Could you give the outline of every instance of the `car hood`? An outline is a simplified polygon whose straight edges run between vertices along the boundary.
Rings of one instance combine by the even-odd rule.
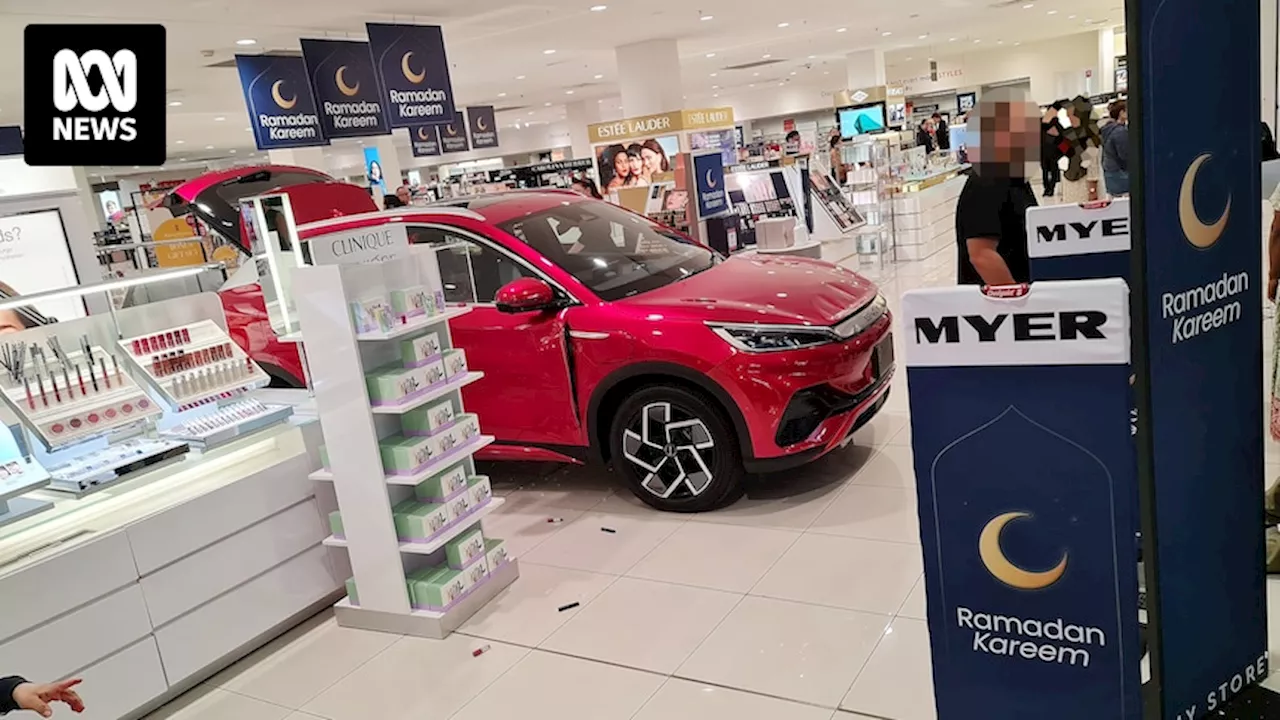
[[[725,322],[758,322],[784,324],[832,325],[875,298],[879,290],[873,283],[850,271],[825,262],[805,258],[752,255],[733,257],[714,267],[685,279],[622,301],[648,309],[684,309],[701,316],[705,320]]]

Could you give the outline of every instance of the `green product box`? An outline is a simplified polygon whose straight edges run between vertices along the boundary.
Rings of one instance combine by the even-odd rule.
[[[467,361],[464,351],[459,349],[452,349],[444,352],[443,355],[445,374],[446,379],[451,379],[458,375],[467,373]]]
[[[415,489],[415,495],[421,502],[439,502],[451,497],[457,493],[468,487],[467,471],[465,465],[458,464],[440,473],[417,485]]]
[[[438,566],[430,566],[409,573],[406,577],[406,587],[411,605],[417,605],[416,594],[416,587],[419,582],[423,582],[428,580],[434,575],[446,569]]]
[[[422,393],[433,383],[443,379],[443,368],[434,368],[430,365],[408,368],[393,364],[378,368],[366,375],[368,394],[373,405],[393,405],[401,403]]]
[[[334,511],[329,514],[329,524],[332,534],[337,538],[345,538],[344,529],[340,513],[340,511]]]
[[[355,581],[353,577],[347,579],[345,583],[346,589],[350,604],[354,606],[359,606],[359,601]]]
[[[463,493],[445,503],[447,511],[451,516],[451,520],[457,520],[465,517],[471,513],[475,507],[471,501],[470,493]]]
[[[492,491],[490,478],[485,475],[472,476],[467,480],[468,490],[473,507],[480,507],[490,500],[492,496]]]
[[[391,306],[396,315],[403,318],[415,318],[424,317],[434,314],[434,302],[432,293],[424,286],[414,286],[401,290],[392,290],[390,294]]]
[[[509,561],[509,555],[504,540],[493,538],[487,538],[485,542],[486,548],[486,562],[491,572],[495,571],[499,566]]]
[[[474,587],[487,579],[490,573],[490,569],[487,563],[485,556],[481,554],[476,561],[462,571],[469,586]]]
[[[483,558],[485,551],[484,537],[481,528],[477,527],[448,542],[445,547],[447,563],[450,568],[461,569],[466,567],[479,558]]]
[[[464,413],[456,417],[454,423],[446,429],[453,438],[455,446],[465,445],[480,435],[480,428],[478,416],[473,413]]]
[[[426,504],[410,499],[396,505],[393,509],[393,518],[398,538],[403,541],[425,542],[430,540],[455,519],[450,513],[449,506],[438,504]]]
[[[406,339],[400,342],[401,358],[405,367],[418,367],[428,364],[429,360],[441,354],[442,348],[439,337],[438,332],[429,332]]]
[[[416,409],[404,414],[400,420],[404,434],[411,436],[425,436],[433,434],[451,424],[461,416],[456,412],[454,401],[449,399]]]
[[[447,609],[461,598],[472,586],[468,576],[460,571],[446,569],[432,575],[429,579],[415,582],[412,597],[416,607],[440,610]]]
[[[387,438],[379,443],[380,452],[384,471],[391,475],[412,475],[420,471],[440,454],[435,449],[435,444],[428,438],[408,437],[396,435]]]

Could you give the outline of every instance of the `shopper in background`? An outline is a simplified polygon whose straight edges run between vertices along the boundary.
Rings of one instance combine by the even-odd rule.
[[[847,181],[847,169],[843,162],[842,149],[842,140],[838,133],[831,135],[830,142],[829,158],[832,171],[841,186],[845,185]]]
[[[1063,202],[1069,204],[1080,204],[1098,200],[1098,184],[1100,179],[1101,151],[1102,140],[1093,111],[1092,101],[1083,96],[1078,96],[1063,105],[1070,124],[1063,129],[1063,134],[1067,165],[1063,172]]]
[[[630,158],[624,146],[620,144],[615,144],[607,147],[601,154],[601,172],[612,171],[612,176],[603,181],[607,190],[613,190],[631,184]]]
[[[597,199],[603,199],[595,183],[590,177],[580,176],[574,178],[571,182],[571,189],[585,196]]]
[[[402,203],[396,194],[383,194],[383,209],[388,210],[403,207]]]
[[[74,713],[82,713],[86,707],[79,696],[72,688],[81,683],[79,678],[68,679],[55,683],[39,684],[31,683],[19,676],[0,678],[0,715],[20,710],[33,711],[46,718],[54,714],[50,703],[58,702],[65,703]]]
[[[1041,122],[1040,135],[1040,160],[1042,172],[1042,179],[1044,188],[1043,197],[1054,197],[1057,185],[1061,178],[1061,171],[1059,165],[1059,161],[1062,156],[1060,145],[1062,138],[1060,121],[1058,115],[1062,102],[1056,102],[1045,109]]]
[[[396,189],[395,194],[399,201],[402,207],[406,207],[410,206],[412,202],[412,192],[408,185],[402,185]]]
[[[916,137],[917,145],[926,148],[926,152],[931,154],[935,149],[935,141],[931,131],[932,129],[932,124],[930,120],[926,119],[919,124]]]
[[[963,284],[1005,285],[1030,281],[1025,216],[1027,209],[1037,205],[1034,192],[1025,176],[1027,164],[1035,151],[1037,139],[1035,127],[1036,109],[1023,93],[1011,88],[1000,88],[984,95],[976,111],[980,144],[971,150],[973,169],[957,201],[955,222],[958,248],[958,283]]]
[[[1103,175],[1108,194],[1115,196],[1124,196],[1129,194],[1129,177],[1128,168],[1129,146],[1127,119],[1127,104],[1125,100],[1116,100],[1109,106],[1109,115],[1113,121],[1101,129],[1103,161]]]
[[[950,146],[949,129],[945,120],[940,113],[936,112],[931,117],[933,124],[937,149],[943,151],[950,151]]]

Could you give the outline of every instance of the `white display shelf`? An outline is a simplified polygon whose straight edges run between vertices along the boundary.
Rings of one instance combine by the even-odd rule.
[[[406,614],[374,610],[351,604],[348,598],[344,598],[333,607],[339,626],[437,639],[443,639],[453,632],[516,580],[519,576],[518,558],[511,558],[496,569],[464,599],[445,611],[413,610]]]
[[[357,340],[364,342],[374,342],[391,340],[401,338],[450,320],[470,312],[470,307],[447,308],[444,312],[435,315],[417,318],[410,322],[396,327],[386,332],[370,332],[360,333],[356,335]]]
[[[484,378],[484,373],[479,371],[471,371],[459,378],[445,382],[408,402],[395,405],[385,405],[373,406],[371,411],[375,414],[392,415],[401,415],[421,407],[450,393]]]
[[[452,451],[447,455],[429,464],[423,469],[412,475],[384,475],[385,484],[416,486],[433,476],[470,457],[480,450],[496,441],[496,437],[487,435],[480,435],[473,441]],[[334,480],[334,474],[329,469],[321,469],[310,474],[310,480],[329,482]]]
[[[432,540],[425,543],[400,541],[399,545],[400,551],[404,553],[427,555],[433,554],[444,548],[447,543],[467,531],[488,514],[505,503],[504,498],[492,497],[485,505],[473,511],[459,520]],[[349,547],[345,538],[337,538],[331,535],[324,540],[323,544],[330,547],[343,548]]]

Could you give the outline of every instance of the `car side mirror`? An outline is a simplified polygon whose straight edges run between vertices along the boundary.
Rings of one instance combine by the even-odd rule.
[[[517,313],[537,311],[551,308],[557,306],[553,289],[545,281],[535,278],[520,278],[509,283],[500,288],[495,297],[496,308],[503,313]]]

